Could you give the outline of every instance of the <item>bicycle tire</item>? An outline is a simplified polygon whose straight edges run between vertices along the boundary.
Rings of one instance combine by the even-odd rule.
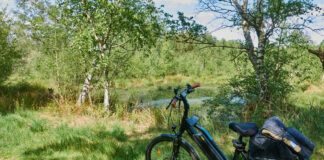
[[[152,158],[152,151],[156,145],[163,142],[167,142],[173,145],[173,142],[176,137],[173,135],[167,134],[163,134],[160,136],[155,138],[151,141],[147,147],[146,152],[146,156],[145,154],[146,160],[157,160],[154,158]],[[190,143],[185,140],[182,138],[181,137],[179,142],[180,144],[180,149],[182,148],[185,150],[182,150],[188,153],[188,157],[187,157],[183,159],[190,160],[188,159],[195,160],[199,160],[200,158],[197,152]],[[169,154],[172,154],[172,146],[171,149],[171,153]],[[164,158],[162,157],[161,157],[162,159]]]

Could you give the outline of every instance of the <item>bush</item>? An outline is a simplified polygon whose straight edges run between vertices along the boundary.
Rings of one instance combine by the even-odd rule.
[[[10,21],[6,21],[5,18],[5,12],[4,14],[1,10],[0,13],[0,60],[0,83],[7,79],[7,78],[11,73],[15,64],[16,58],[17,60],[20,56],[15,46],[15,41],[13,37],[11,36],[10,35]]]
[[[231,121],[238,121],[241,116],[243,110],[246,103],[246,100],[242,97],[236,96],[238,95],[233,94],[232,89],[228,86],[220,89],[220,91],[214,98],[210,100],[206,100],[204,105],[208,107],[207,108],[208,112],[207,113],[210,118],[216,123],[227,123]]]
[[[292,85],[289,84],[287,75],[288,73],[283,72],[279,74],[281,75],[280,76],[276,76],[269,74],[267,75],[270,75],[267,85],[267,94],[265,98],[265,103],[270,105],[273,106],[280,106],[283,102],[284,104],[285,100],[289,94],[292,90]],[[232,77],[229,81],[230,85],[233,89],[233,93],[231,94],[237,95],[241,97],[245,97],[250,100],[256,101],[260,101],[258,99],[259,91],[259,87],[257,79],[255,73],[250,73],[246,75],[242,74],[233,78]]]

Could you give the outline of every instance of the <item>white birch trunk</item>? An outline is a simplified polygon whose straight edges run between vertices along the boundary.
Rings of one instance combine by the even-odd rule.
[[[265,40],[264,33],[261,31],[259,31],[261,35],[258,38],[259,42],[257,52],[257,69],[258,67],[257,73],[259,84],[259,89],[260,87],[259,93],[259,97],[261,101],[266,100],[267,92],[266,94],[267,86],[267,74],[265,70],[264,62],[265,46]],[[262,30],[261,28],[260,30]]]
[[[77,102],[77,106],[79,106],[80,107],[85,101],[87,97],[89,90],[91,81],[93,77],[93,75],[92,75],[93,73],[88,73],[88,74],[84,82],[84,85],[83,86]]]
[[[109,88],[108,73],[108,69],[106,68],[104,72],[104,107],[107,112],[109,112]]]
[[[82,87],[82,90],[81,91],[76,105],[80,107],[85,101],[89,92],[90,86],[93,76],[94,72],[95,72],[95,68],[98,64],[98,60],[94,60],[91,67],[92,67],[88,73],[86,79],[85,77],[84,83]]]

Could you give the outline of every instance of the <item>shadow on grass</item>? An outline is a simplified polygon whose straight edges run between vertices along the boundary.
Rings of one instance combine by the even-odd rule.
[[[160,129],[153,128],[148,130],[144,133],[138,134],[126,135],[123,129],[115,126],[113,128],[111,131],[106,131],[105,128],[100,129],[97,131],[89,131],[89,129],[76,129],[70,128],[66,126],[61,126],[54,130],[54,134],[58,134],[59,138],[49,143],[31,149],[27,149],[22,156],[23,156],[23,159],[113,159],[122,160],[145,159],[145,150],[147,145],[152,137],[146,135],[152,132],[159,134]]]
[[[0,88],[0,113],[2,114],[6,114],[12,112],[13,112],[18,109],[38,109],[38,108],[46,106],[46,105],[51,99],[50,100],[50,95],[47,88],[38,84],[32,84],[25,82],[19,82],[19,83],[12,85],[1,85]]]

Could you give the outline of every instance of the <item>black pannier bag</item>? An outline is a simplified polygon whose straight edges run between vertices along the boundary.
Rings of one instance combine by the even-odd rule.
[[[250,160],[295,160],[297,159],[297,155],[291,151],[289,147],[284,143],[281,141],[276,140],[264,135],[263,135],[260,130],[255,136],[251,137],[249,145],[249,154]]]
[[[301,148],[300,152],[297,153],[299,157],[300,160],[309,160],[310,157],[313,152],[314,148],[315,148],[315,144],[313,143],[305,136],[296,129],[292,127],[288,127],[287,129],[287,133],[286,136],[289,140],[291,135],[293,137],[292,140],[293,141],[298,144]]]
[[[255,136],[251,138],[249,146],[250,154],[250,159],[255,160],[294,160],[298,158],[300,160],[308,160],[314,149],[315,145],[306,137],[304,135],[294,128],[290,127],[287,128],[283,123],[278,117],[270,117],[264,124],[261,130]]]

